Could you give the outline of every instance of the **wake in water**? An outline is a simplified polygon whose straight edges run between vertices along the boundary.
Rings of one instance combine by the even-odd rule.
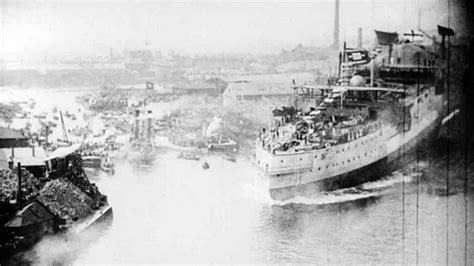
[[[272,201],[272,205],[277,206],[300,205],[319,205],[319,206],[353,202],[362,201],[370,199],[374,199],[388,193],[399,184],[407,184],[419,179],[423,175],[423,171],[427,164],[424,162],[418,162],[420,163],[411,164],[400,170],[394,171],[389,175],[377,181],[369,182],[354,187],[319,193],[310,198],[306,197],[298,196],[292,199],[281,201],[276,200]]]

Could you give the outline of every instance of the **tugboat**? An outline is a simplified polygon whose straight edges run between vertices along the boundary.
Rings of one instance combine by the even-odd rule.
[[[102,159],[100,156],[90,155],[85,155],[87,156],[82,156],[82,157],[83,168],[100,169],[102,164]]]
[[[211,151],[217,151],[226,152],[233,151],[237,150],[237,142],[229,138],[225,137],[221,135],[215,135],[208,137],[207,146],[208,144],[208,150]]]
[[[153,132],[152,123],[152,114],[150,110],[143,109],[145,110],[136,109],[135,112],[135,119],[133,129],[133,135],[131,139],[132,149],[130,158],[133,163],[137,166],[141,168],[147,168],[153,165],[156,155],[156,146],[152,137]],[[140,113],[146,112],[144,117],[140,118]],[[142,128],[145,130],[140,130]]]
[[[390,170],[406,163],[411,158],[409,152],[434,135],[441,121],[445,97],[442,79],[442,63],[426,46],[404,41],[398,41],[398,33],[384,33],[376,32],[380,45],[389,45],[389,54],[381,56],[362,49],[345,49],[340,56],[340,75],[337,83],[324,86],[294,86],[295,102],[293,108],[287,108],[285,112],[273,112],[275,124],[269,131],[263,129],[256,141],[256,163],[262,172],[269,177],[269,191],[272,200],[283,201],[297,197],[311,197],[323,191],[329,191],[356,186],[362,183],[377,180]]]
[[[224,154],[223,157],[224,159],[229,161],[232,162],[236,162],[236,156],[232,154],[228,153]]]
[[[102,171],[109,174],[114,175],[115,171],[115,164],[109,161],[110,160],[105,160],[101,165],[101,167]]]
[[[231,152],[237,150],[237,142],[229,138],[224,135],[222,123],[222,119],[218,117],[214,117],[210,123],[206,131],[206,142],[208,150],[210,151]]]

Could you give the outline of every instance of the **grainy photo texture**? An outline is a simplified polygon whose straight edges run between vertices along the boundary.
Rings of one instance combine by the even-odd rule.
[[[244,264],[377,265],[381,264],[474,265],[474,174],[473,89],[474,81],[473,2],[466,0],[391,0],[237,1],[65,0],[2,0],[0,10],[0,265],[169,264]]]

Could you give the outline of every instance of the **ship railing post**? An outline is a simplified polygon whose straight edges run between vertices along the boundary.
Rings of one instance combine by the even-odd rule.
[[[21,206],[22,188],[21,165],[21,164],[19,161],[17,165],[18,177],[18,183],[17,200],[17,205],[20,206]]]
[[[369,64],[370,64],[370,87],[373,87],[374,73],[374,62],[372,58]]]

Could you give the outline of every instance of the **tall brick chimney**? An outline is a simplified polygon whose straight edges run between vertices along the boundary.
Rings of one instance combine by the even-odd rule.
[[[335,16],[334,25],[333,40],[332,47],[336,49],[340,48],[339,47],[339,0],[336,0],[335,5]]]
[[[362,48],[362,41],[363,43],[362,39],[363,41],[362,34],[362,28],[358,28],[358,33],[357,44],[357,48]]]

